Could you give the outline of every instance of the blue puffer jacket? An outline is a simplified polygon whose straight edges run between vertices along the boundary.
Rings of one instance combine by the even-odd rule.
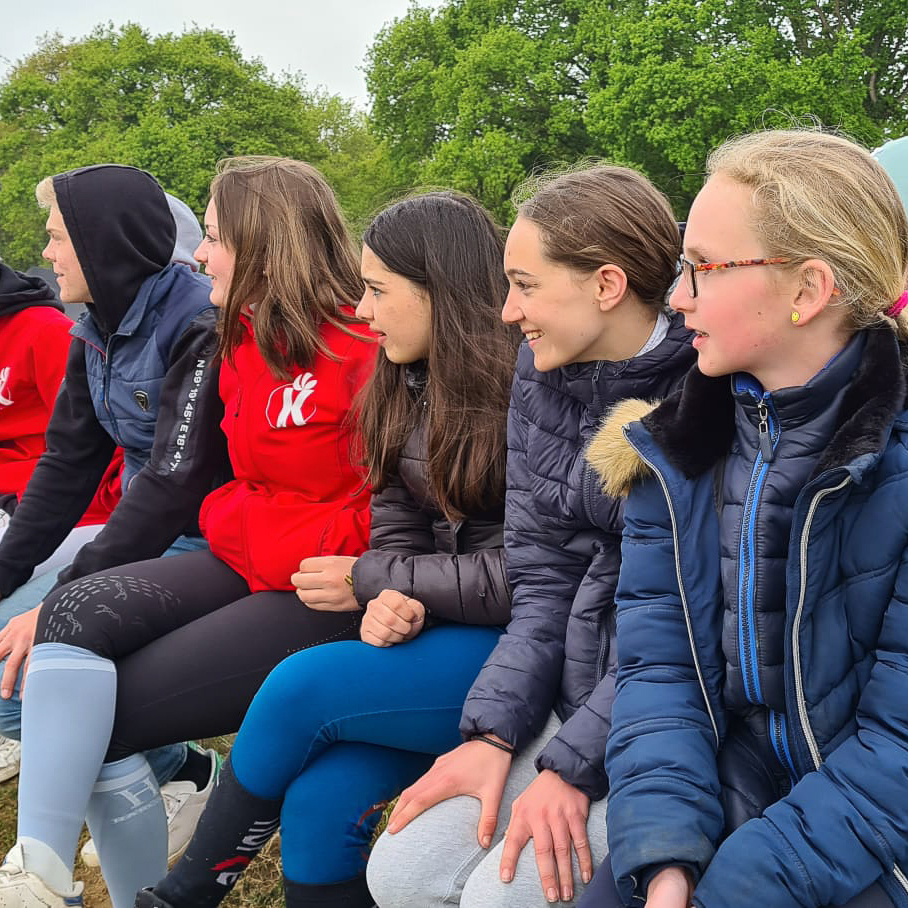
[[[694,369],[681,391],[639,421],[625,426],[631,410],[613,414],[589,452],[612,495],[633,485],[626,507],[622,570],[617,593],[619,656],[618,683],[606,763],[611,786],[608,821],[612,865],[624,900],[643,899],[642,883],[661,865],[682,864],[699,879],[693,900],[697,906],[823,906],[844,903],[879,880],[896,906],[908,906],[908,713],[908,419],[904,357],[890,329],[867,330],[861,364],[838,411],[834,433],[794,505],[788,551],[785,598],[784,697],[796,783],[789,793],[725,838],[716,759],[728,730],[722,695],[726,666],[721,643],[723,614],[716,470],[733,442],[735,413],[729,378],[707,379]]]
[[[214,310],[209,300],[210,281],[183,264],[172,264],[144,281],[135,300],[114,332],[105,338],[94,319],[86,312],[70,333],[84,342],[85,368],[88,385],[98,422],[124,451],[123,487],[127,488],[131,480],[149,460],[160,412],[160,394],[173,358],[174,347],[200,313]]]
[[[479,675],[465,703],[461,724],[463,736],[493,732],[520,750],[541,731],[553,707],[565,725],[540,754],[536,766],[550,769],[595,800],[603,797],[608,789],[603,764],[614,686],[614,593],[619,568],[622,521],[621,501],[604,495],[583,453],[607,411],[618,401],[636,394],[658,399],[677,386],[695,359],[688,333],[679,317],[674,317],[664,340],[654,350],[628,361],[575,364],[542,374],[534,368],[532,352],[526,344],[520,349],[509,414],[505,547],[512,592],[512,620]]]

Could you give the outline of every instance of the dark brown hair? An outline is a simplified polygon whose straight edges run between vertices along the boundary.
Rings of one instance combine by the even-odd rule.
[[[646,177],[634,170],[614,165],[598,164],[569,171],[544,174],[527,181],[515,193],[514,200],[519,215],[533,222],[540,230],[544,252],[549,259],[583,273],[594,272],[605,263],[617,265],[625,272],[629,287],[643,303],[657,307],[664,307],[667,292],[677,274],[680,233],[668,200]]]
[[[339,311],[340,304],[354,305],[362,291],[358,259],[334,194],[317,169],[303,162],[278,157],[244,157],[221,160],[210,190],[217,214],[220,239],[236,256],[232,281],[227,293],[221,323],[220,353],[230,359],[242,338],[241,312],[250,312],[257,345],[274,376],[287,379],[295,368],[310,366],[317,352],[336,358],[324,345],[319,328],[326,321],[344,330],[355,319]]]
[[[439,509],[451,520],[489,509],[504,499],[507,407],[520,333],[499,318],[509,288],[503,273],[503,236],[487,211],[471,198],[454,192],[435,192],[404,199],[379,214],[367,229],[362,240],[389,270],[423,288],[429,299],[431,328],[427,366],[428,380],[423,398],[417,399],[407,382],[407,367],[380,357],[372,380],[364,391],[359,419],[369,480],[375,489],[382,489],[396,471],[401,448],[427,408],[428,488]]]

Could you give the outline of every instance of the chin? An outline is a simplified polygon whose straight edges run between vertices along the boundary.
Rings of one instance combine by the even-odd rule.
[[[534,351],[534,368],[539,372],[546,373],[554,370],[566,364],[553,357],[547,357],[543,354],[538,356]]]
[[[740,370],[726,367],[712,360],[705,360],[699,356],[697,363],[698,369],[704,376],[714,378],[728,375]]]

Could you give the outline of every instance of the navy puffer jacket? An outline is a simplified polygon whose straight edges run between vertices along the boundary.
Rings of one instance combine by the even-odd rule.
[[[731,447],[735,429],[735,407],[730,378],[708,379],[693,369],[682,390],[638,422],[627,423],[628,413],[613,415],[590,451],[611,491],[634,484],[627,503],[622,573],[617,594],[619,653],[618,684],[606,764],[611,784],[608,821],[611,862],[623,899],[644,898],[643,884],[655,867],[684,864],[698,880],[692,903],[702,908],[732,905],[789,908],[844,904],[878,880],[897,908],[908,908],[908,710],[908,418],[904,351],[888,328],[866,331],[861,363],[838,408],[833,432],[792,508],[784,598],[784,698],[795,783],[790,792],[726,837],[717,759],[729,729],[723,694],[727,663],[721,644],[724,608],[715,471]]]
[[[614,689],[614,593],[617,581],[623,520],[620,500],[602,495],[600,484],[584,458],[586,447],[605,414],[616,402],[630,396],[662,398],[678,385],[695,358],[683,320],[675,315],[664,340],[651,352],[622,362],[589,362],[542,373],[534,369],[532,352],[525,344],[520,349],[509,414],[505,545],[512,592],[512,617],[507,629],[481,671],[465,703],[461,724],[463,736],[494,733],[521,750],[541,731],[553,707],[564,725],[539,756],[536,767],[551,769],[593,799],[601,799],[608,789],[603,764]]]

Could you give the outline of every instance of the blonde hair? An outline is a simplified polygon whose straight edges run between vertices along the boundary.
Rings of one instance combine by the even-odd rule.
[[[48,210],[53,207],[57,207],[57,200],[52,176],[47,176],[36,185],[35,194],[39,207]]]
[[[290,377],[294,368],[310,366],[317,352],[336,360],[320,335],[320,326],[327,322],[348,333],[354,317],[340,311],[339,306],[354,307],[362,293],[358,256],[333,192],[318,170],[305,162],[278,157],[252,156],[220,160],[210,193],[216,208],[220,238],[236,255],[232,282],[227,292],[221,324],[221,353],[230,359],[243,337],[240,313],[250,307],[256,340],[263,356],[275,377]]]
[[[836,298],[854,330],[887,323],[908,341],[908,309],[893,319],[884,314],[906,290],[908,282],[908,216],[896,188],[880,164],[862,147],[841,136],[808,129],[762,131],[728,140],[707,158],[708,175],[722,174],[753,190],[754,216],[751,225],[764,244],[767,257],[790,257],[792,268],[810,259],[822,259],[831,267],[840,296]]]

